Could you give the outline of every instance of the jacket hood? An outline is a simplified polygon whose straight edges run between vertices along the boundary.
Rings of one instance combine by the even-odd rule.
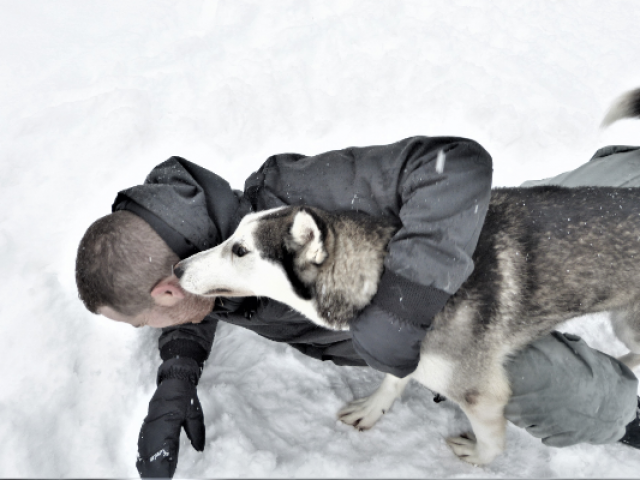
[[[112,207],[112,211],[123,210],[131,211],[147,221],[181,259],[217,245],[231,234],[239,204],[239,199],[225,179],[181,157],[173,156],[153,169],[146,179],[144,184],[132,187],[119,192]]]

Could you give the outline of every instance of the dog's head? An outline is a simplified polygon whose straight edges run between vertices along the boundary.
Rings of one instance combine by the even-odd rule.
[[[226,241],[214,248],[197,254],[178,263],[174,269],[184,289],[194,294],[212,296],[267,296],[291,305],[292,295],[305,300],[311,299],[311,286],[315,280],[318,270],[328,258],[325,242],[327,232],[321,211],[305,207],[284,207],[246,215],[235,231]]]

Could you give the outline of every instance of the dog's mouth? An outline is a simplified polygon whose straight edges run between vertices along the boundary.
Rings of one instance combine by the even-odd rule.
[[[230,289],[224,288],[214,288],[204,293],[205,296],[213,296],[236,297],[242,297],[251,296],[251,293],[245,292],[238,292]]]
[[[231,290],[224,288],[214,288],[204,293],[204,295],[223,295],[228,296],[233,293],[232,292]]]

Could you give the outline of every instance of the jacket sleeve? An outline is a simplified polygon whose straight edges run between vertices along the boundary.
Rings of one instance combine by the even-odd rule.
[[[214,341],[217,325],[222,315],[243,312],[246,306],[244,306],[245,298],[232,298],[224,299],[218,298],[213,312],[200,323],[196,324],[184,324],[176,326],[163,328],[157,344],[163,361],[177,357],[187,357],[195,359],[201,368],[209,355]]]
[[[400,204],[399,217],[402,225],[389,243],[389,253],[385,260],[385,268],[374,303],[404,320],[419,325],[428,325],[430,320],[473,271],[472,255],[475,249],[488,207],[490,195],[492,172],[491,158],[481,146],[468,140],[455,142],[436,149],[421,143],[406,146],[412,151],[407,156],[403,173],[398,189]]]
[[[489,203],[492,172],[491,158],[481,146],[474,142],[460,140],[436,148],[428,141],[409,144],[401,180],[398,187],[400,228],[389,243],[389,251],[377,293],[372,302],[351,324],[354,346],[360,355],[374,368],[403,377],[414,370],[419,360],[421,342],[434,317],[473,271],[472,255],[476,246]]]
[[[260,169],[249,177],[245,185],[245,194],[257,211],[289,204],[316,206],[330,211],[357,210],[371,215],[388,217],[400,226],[389,244],[389,251],[377,294],[372,303],[351,325],[354,345],[370,366],[401,376],[407,375],[417,364],[420,343],[432,318],[473,271],[472,256],[488,206],[492,173],[491,157],[478,143],[464,138],[417,136],[387,145],[349,148],[310,156],[295,154],[281,154],[270,157]]]
[[[158,345],[161,357],[163,361],[178,357],[186,357],[194,359],[202,369],[204,363],[207,359],[210,353],[214,339],[218,320],[208,317],[199,324],[186,324],[173,327],[163,328],[158,341]]]
[[[431,287],[452,295],[473,270],[472,256],[489,201],[492,172],[491,157],[479,144],[471,140],[457,137],[431,137],[417,136],[387,145],[349,148],[310,156],[295,154],[281,154],[270,157],[259,170],[249,177],[245,185],[245,194],[256,210],[292,205],[311,205],[331,211],[354,210],[391,219],[400,227],[390,243],[385,265],[387,271],[415,285],[417,289],[411,297],[432,294]],[[395,277],[390,281],[384,277],[381,287],[395,281]]]

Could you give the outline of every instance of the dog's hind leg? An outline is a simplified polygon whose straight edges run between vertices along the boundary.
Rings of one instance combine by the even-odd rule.
[[[461,405],[471,424],[474,433],[463,434],[457,437],[451,437],[446,440],[448,445],[460,459],[472,464],[479,465],[487,464],[505,450],[505,438],[506,420],[504,416],[504,408],[507,403],[496,403],[492,398],[482,398],[473,406]]]
[[[504,416],[504,409],[509,399],[511,393],[509,385],[504,369],[500,366],[496,366],[494,372],[475,383],[478,387],[468,387],[462,397],[454,398],[468,417],[474,433],[446,439],[447,443],[459,458],[469,463],[478,465],[487,464],[504,451],[505,443],[506,420]]]
[[[631,369],[640,366],[640,302],[636,301],[625,309],[612,312],[611,317],[612,326],[616,335],[625,345],[631,352],[618,358],[623,363]]]
[[[460,459],[476,465],[489,463],[504,450],[506,422],[503,412],[511,394],[509,383],[501,361],[496,359],[492,367],[483,368],[478,362],[460,370],[459,363],[441,355],[427,353],[428,347],[423,351],[417,370],[411,375],[414,379],[433,391],[439,392],[457,403],[468,417],[474,433],[447,439],[448,445]]]
[[[403,392],[411,376],[400,378],[387,374],[378,389],[370,396],[350,402],[338,412],[338,418],[345,424],[351,425],[359,430],[368,430],[389,410],[394,402]]]

